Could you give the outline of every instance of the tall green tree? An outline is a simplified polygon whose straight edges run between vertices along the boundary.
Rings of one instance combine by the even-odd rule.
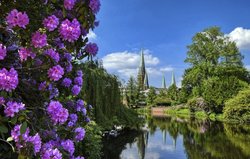
[[[128,81],[126,89],[127,102],[129,107],[135,106],[137,102],[138,94],[138,89],[136,80],[131,76]]]
[[[149,90],[149,92],[147,94],[146,101],[148,106],[153,105],[154,101],[156,97],[157,96],[156,91],[154,87],[150,87]]]
[[[244,82],[249,82],[249,74],[243,66],[242,60],[243,58],[236,45],[235,42],[233,42],[221,32],[219,27],[211,27],[201,32],[197,33],[192,40],[192,44],[188,46],[187,57],[185,61],[186,63],[190,64],[190,68],[186,69],[183,77],[182,92],[184,94],[186,94],[187,98],[194,96],[203,97],[209,104],[211,108],[211,111],[221,112],[224,105],[225,100],[226,100],[234,95],[245,85]]]

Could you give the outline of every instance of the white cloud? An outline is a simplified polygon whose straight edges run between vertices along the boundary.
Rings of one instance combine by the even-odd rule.
[[[245,49],[246,50],[250,49],[250,29],[245,29],[241,27],[238,27],[236,28],[231,32],[227,35],[225,36],[229,36],[229,38],[233,41],[235,41],[237,46],[241,49]]]
[[[175,69],[173,67],[169,66],[161,68],[160,67],[160,71],[163,72],[171,72]]]
[[[117,52],[111,53],[107,55],[102,58],[104,67],[105,68],[109,71],[116,73],[124,77],[136,76],[138,71],[138,67],[140,62],[140,52],[132,52],[125,51],[121,52]],[[159,73],[159,69],[158,71],[155,67],[159,64],[160,60],[152,55],[149,50],[144,50],[145,65],[149,67],[146,67],[146,69],[148,74],[158,75]]]
[[[90,41],[94,41],[97,37],[97,36],[91,29],[88,34],[87,35],[87,36]]]

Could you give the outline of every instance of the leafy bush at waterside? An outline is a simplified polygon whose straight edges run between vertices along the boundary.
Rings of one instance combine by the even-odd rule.
[[[250,88],[248,88],[246,89],[241,91],[234,97],[226,102],[225,107],[223,111],[224,118],[230,121],[245,122],[250,122]]]
[[[83,71],[76,68],[76,61],[87,57],[91,58],[97,54],[98,48],[96,44],[88,42],[87,34],[90,29],[94,29],[98,24],[96,20],[96,14],[100,8],[100,4],[99,0],[87,0],[83,1],[67,0],[17,0],[1,0],[0,5],[0,89],[0,158],[33,158],[40,158],[44,159],[51,158],[66,158],[83,159],[76,150],[78,146],[82,144],[86,132],[85,127],[90,120],[87,114],[91,109],[84,100],[79,95],[82,89],[83,77]]]

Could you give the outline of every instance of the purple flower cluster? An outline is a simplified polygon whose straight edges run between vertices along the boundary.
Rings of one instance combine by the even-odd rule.
[[[80,24],[77,20],[78,19],[73,19],[73,21],[71,22],[67,19],[65,20],[61,23],[61,25],[59,31],[61,36],[63,40],[66,40],[70,42],[73,42],[78,39],[81,33]]]
[[[0,60],[3,60],[5,58],[7,51],[5,46],[0,43]]]
[[[79,142],[80,141],[82,141],[85,136],[85,129],[81,127],[79,127],[74,130],[75,134],[75,140]]]
[[[70,114],[69,117],[68,127],[71,127],[75,125],[77,121],[78,118],[76,114]]]
[[[62,104],[58,101],[51,101],[49,104],[48,108],[47,106],[47,111],[50,117],[54,124],[63,124],[68,118],[68,110],[64,108],[63,108]]]
[[[96,56],[96,55],[98,51],[98,47],[96,43],[88,43],[85,47],[85,51],[90,54],[94,56]]]
[[[38,90],[42,91],[45,90],[47,83],[46,85],[46,81],[44,81],[40,83],[38,89]]]
[[[12,102],[14,101],[11,101],[7,102],[4,112],[7,117],[14,117],[15,113],[17,113],[21,110],[23,110],[25,106],[26,105],[22,103]]]
[[[11,136],[16,143],[17,147],[20,148],[26,147],[30,145],[30,144],[27,143],[31,143],[33,147],[33,150],[35,154],[39,152],[40,152],[42,143],[40,135],[37,133],[33,136],[29,136],[29,128],[27,128],[25,133],[23,135],[22,133],[22,138],[19,137],[21,137],[20,128],[21,130],[21,125],[16,125],[12,131],[11,129]]]
[[[65,9],[70,10],[74,7],[75,3],[76,0],[64,0],[64,5]]]
[[[26,48],[22,47],[23,48],[20,48],[18,52],[20,57],[21,62],[26,61],[28,57],[32,57],[30,58],[34,59],[36,55],[34,55],[36,54],[32,52],[31,49]]]
[[[4,90],[9,92],[13,90],[17,87],[18,83],[18,75],[17,71],[13,68],[9,69],[11,70],[9,71],[4,68],[0,70],[0,90]]]
[[[74,80],[74,84],[79,85],[77,86],[82,86],[83,81],[82,77],[75,77]]]
[[[80,110],[81,112],[84,107],[84,101],[82,99],[78,99],[76,102],[76,111],[80,112]]]
[[[6,20],[10,28],[12,28],[16,26],[23,27],[21,28],[26,28],[26,25],[29,24],[29,19],[26,13],[18,12],[18,10],[14,9],[7,15]]]
[[[47,45],[47,35],[46,34],[42,34],[38,31],[35,31],[37,32],[33,33],[32,38],[32,43],[35,48],[41,48]]]
[[[97,14],[95,13],[99,12],[100,8],[100,4],[101,5],[99,0],[90,0],[89,5],[89,6],[93,12],[93,13]]]
[[[72,156],[75,150],[74,144],[72,140],[67,139],[67,140],[62,141],[61,144],[64,150],[68,151],[70,154]]]
[[[76,96],[80,93],[81,89],[81,87],[77,85],[74,85],[71,90],[72,94],[75,96]]]
[[[72,60],[72,55],[69,53],[64,53],[64,58],[68,61],[66,62],[71,62]]]
[[[60,151],[56,148],[52,149],[54,148],[49,148],[45,150],[44,150],[42,154],[41,155],[41,159],[62,159],[62,155]]]
[[[69,87],[71,86],[72,82],[73,81],[69,78],[64,78],[62,82],[62,84],[63,86],[68,88]]]
[[[48,77],[51,79],[49,80],[55,81],[59,81],[57,80],[61,79],[64,74],[64,70],[63,69],[60,65],[55,65],[57,66],[54,66],[48,70]]]
[[[43,24],[45,28],[46,27],[49,31],[54,31],[57,27],[59,24],[59,19],[54,15],[52,15],[48,17],[43,20]]]
[[[44,54],[50,56],[54,61],[58,63],[60,59],[59,53],[57,52],[53,49],[50,49],[46,50]]]

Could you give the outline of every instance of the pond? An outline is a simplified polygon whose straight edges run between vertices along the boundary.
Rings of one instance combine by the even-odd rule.
[[[104,155],[103,159],[250,159],[250,125],[230,124],[208,121],[210,120],[201,121],[193,119],[185,119],[169,117],[157,118],[148,117],[144,127],[137,131],[129,131],[115,138],[106,138],[104,141],[104,147],[103,151]]]

